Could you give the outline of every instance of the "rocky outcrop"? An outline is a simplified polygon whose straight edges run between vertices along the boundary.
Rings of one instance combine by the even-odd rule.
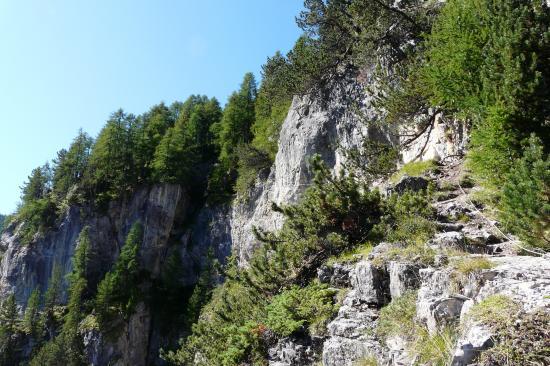
[[[79,235],[84,227],[88,227],[92,253],[89,278],[90,286],[95,286],[114,263],[133,223],[139,222],[143,225],[144,237],[139,254],[140,266],[148,272],[153,279],[160,276],[165,260],[174,253],[179,253],[182,265],[181,284],[185,286],[193,285],[209,252],[223,263],[231,251],[231,243],[229,206],[203,207],[197,214],[193,213],[189,197],[184,188],[177,185],[164,184],[140,188],[130,197],[110,204],[103,212],[86,207],[70,207],[55,230],[51,230],[28,244],[21,244],[17,226],[3,232],[0,243],[4,253],[0,267],[0,298],[13,292],[20,309],[24,307],[31,292],[37,287],[46,292],[54,267],[58,266],[61,270],[63,279],[71,270],[71,261]],[[107,337],[96,330],[91,330],[84,335],[89,362],[94,365],[116,364],[121,365],[139,365],[154,364],[158,359],[158,349],[164,341],[158,332],[151,310],[142,302],[128,321],[117,324],[117,335]],[[64,283],[62,301],[66,301],[66,283]]]
[[[390,141],[389,132],[378,129],[367,128],[362,122],[364,117],[353,112],[352,106],[366,109],[368,99],[364,91],[364,85],[357,82],[353,76],[348,80],[337,84],[325,98],[307,96],[295,97],[281,129],[276,158],[267,179],[258,182],[252,191],[235,204],[232,214],[232,241],[241,263],[245,264],[259,244],[253,234],[253,227],[257,226],[266,230],[276,230],[282,226],[282,217],[271,210],[271,203],[286,204],[296,202],[303,192],[310,184],[313,177],[309,163],[309,159],[316,154],[320,155],[330,168],[338,171],[345,159],[343,149],[361,146],[365,138],[382,141]],[[371,115],[373,110],[367,110]]]
[[[144,238],[140,253],[141,266],[154,276],[158,275],[168,250],[168,242],[176,217],[186,217],[190,200],[179,185],[160,185],[138,190],[130,199],[111,203],[104,214],[98,214],[85,207],[71,207],[64,216],[59,226],[28,244],[21,243],[17,227],[6,230],[1,239],[2,247],[6,248],[0,267],[0,297],[13,292],[18,303],[23,307],[34,288],[39,288],[44,292],[47,288],[54,266],[60,266],[64,278],[70,271],[72,266],[71,262],[78,236],[84,227],[88,227],[93,255],[90,267],[95,271],[90,277],[98,281],[116,259],[133,222],[141,222],[144,228]]]

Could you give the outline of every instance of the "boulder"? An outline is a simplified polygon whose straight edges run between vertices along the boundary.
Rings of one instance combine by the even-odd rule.
[[[317,277],[321,283],[330,284],[331,286],[341,288],[350,286],[350,279],[349,275],[352,268],[351,265],[335,263],[331,265],[324,265],[320,267],[317,271]]]
[[[428,188],[429,182],[426,178],[420,177],[412,177],[405,174],[394,186],[389,188],[390,193],[396,193],[400,195],[407,191],[411,191],[416,192],[424,190]]]
[[[357,298],[366,303],[382,306],[388,303],[390,299],[389,284],[389,276],[387,272],[384,268],[378,268],[368,261],[360,261],[350,273],[350,282],[357,295]]]
[[[461,336],[457,342],[456,349],[453,356],[451,366],[465,366],[469,365],[474,361],[475,361],[481,352],[493,346],[492,338],[493,334],[487,327],[479,324],[473,324],[468,327],[466,332]]]
[[[416,289],[420,287],[419,266],[411,263],[407,263],[391,261],[388,266],[390,286],[390,294],[392,299],[402,296],[407,291]]]
[[[284,338],[278,341],[276,346],[269,349],[269,366],[300,366],[313,365],[321,354],[322,340],[317,338],[312,338],[303,336],[305,337],[290,337]]]

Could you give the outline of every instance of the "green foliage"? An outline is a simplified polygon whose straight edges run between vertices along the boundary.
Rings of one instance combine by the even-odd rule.
[[[49,282],[48,283],[48,287],[45,293],[44,300],[44,304],[45,308],[52,309],[53,307],[61,302],[62,278],[62,268],[58,264],[54,264]]]
[[[361,66],[371,60],[375,52],[382,49],[387,50],[390,56],[395,59],[402,58],[408,41],[414,41],[419,40],[421,33],[429,29],[429,20],[427,16],[433,8],[421,1],[408,1],[398,4],[388,0],[374,1],[354,0],[350,1],[332,0],[307,0],[304,4],[304,9],[298,18],[298,25],[306,32],[309,49],[309,57],[301,57],[305,62],[297,67],[302,78],[301,84],[310,89],[315,86],[320,88],[341,72],[344,66]]]
[[[2,233],[3,232],[5,227],[7,226],[8,222],[8,217],[0,214],[0,233]]]
[[[118,316],[126,318],[132,313],[140,295],[140,291],[138,287],[139,271],[138,255],[143,237],[143,228],[141,224],[136,222],[130,230],[125,243],[118,258],[111,271],[108,272],[98,286],[95,302],[95,308],[97,312],[99,321],[103,329],[107,325],[109,321]]]
[[[31,294],[27,302],[27,303],[22,323],[22,327],[24,331],[28,334],[36,337],[42,331],[40,321],[40,313],[39,313],[41,301],[41,292],[39,288],[36,288]]]
[[[18,331],[18,317],[17,308],[15,300],[15,296],[12,294],[5,298],[0,307],[0,365],[5,366],[9,366],[15,364],[16,342],[16,338]]]
[[[263,170],[269,168],[272,162],[267,154],[249,145],[240,145],[236,150],[237,155],[239,156],[237,169],[238,177],[235,186],[235,190],[241,197],[245,196],[250,187],[253,185],[259,173]]]
[[[329,266],[335,263],[352,262],[356,262],[367,257],[370,253],[374,247],[372,243],[368,242],[360,244],[353,248],[345,251],[336,256],[333,256],[328,259],[326,263]]]
[[[302,328],[304,326],[309,327],[310,334],[318,335],[322,335],[329,319],[333,316],[336,310],[334,303],[335,290],[329,289],[327,285],[319,284],[315,282],[304,288],[301,288],[297,286],[293,286],[274,297],[266,308],[267,312],[266,326],[282,336],[288,336]]]
[[[48,229],[54,226],[57,217],[56,212],[56,207],[50,196],[51,188],[51,178],[52,172],[49,164],[45,164],[44,166],[34,169],[28,179],[21,188],[22,193],[21,198],[21,203],[16,214],[16,218],[21,224],[19,229],[20,233],[21,242],[27,244],[31,242],[36,234],[42,234]]]
[[[129,190],[137,183],[139,170],[136,167],[133,152],[136,145],[136,138],[135,133],[138,127],[135,115],[123,113],[122,109],[112,114],[106,125],[101,131],[92,150],[89,164],[86,174],[87,184],[93,192],[96,198],[100,202],[107,202],[118,197],[122,193]]]
[[[211,299],[216,279],[215,262],[211,251],[208,255],[205,265],[201,272],[200,276],[187,305],[186,317],[189,325],[193,324],[199,319],[200,311],[208,302]]]
[[[382,215],[381,200],[378,191],[370,191],[366,185],[357,181],[354,177],[341,175],[334,177],[318,157],[312,158],[312,166],[316,173],[313,186],[307,190],[300,204],[286,207],[273,206],[287,218],[281,231],[276,233],[266,233],[256,230],[257,237],[264,244],[250,261],[250,270],[246,275],[246,281],[260,291],[269,294],[277,293],[283,288],[295,283],[304,284],[315,275],[315,270],[330,257],[352,248],[368,239],[374,226],[379,223]]]
[[[206,365],[235,365],[245,362],[263,362],[266,348],[265,331],[271,326],[276,331],[287,335],[304,325],[311,334],[322,333],[325,322],[334,312],[334,292],[316,284],[308,285],[315,276],[317,268],[330,257],[364,243],[382,215],[380,194],[376,191],[371,191],[352,176],[339,175],[334,178],[318,157],[312,160],[312,166],[316,174],[314,185],[307,190],[301,203],[291,206],[273,208],[285,214],[286,220],[281,231],[274,233],[255,231],[264,244],[249,260],[249,268],[238,268],[232,259],[225,272],[226,281],[213,291],[212,299],[204,308],[190,336],[183,340],[182,346],[176,351],[165,353],[163,357],[173,363],[182,365],[190,363],[197,352],[203,356],[199,363]]]
[[[86,227],[80,234],[77,242],[77,246],[73,259],[73,269],[69,276],[68,300],[67,311],[63,319],[63,323],[58,334],[51,337],[36,353],[31,360],[29,365],[34,366],[55,366],[60,365],[83,366],[87,364],[84,355],[84,346],[82,337],[80,333],[80,323],[85,315],[85,308],[84,301],[87,291],[87,281],[86,276],[88,272],[88,264],[90,260],[90,242],[88,230]],[[56,299],[52,299],[53,295],[48,295],[47,302],[44,312],[53,311],[48,308],[48,304],[55,303]],[[52,287],[51,283],[48,292]]]
[[[502,191],[502,199],[500,205],[500,217],[506,228],[518,234],[523,241],[529,245],[550,251],[550,157],[544,153],[540,140],[532,136],[524,150],[523,157],[516,162],[508,175]]]
[[[378,336],[385,340],[393,336],[400,336],[410,340],[416,336],[417,327],[414,321],[416,314],[416,300],[417,296],[416,292],[411,291],[404,294],[400,297],[392,300],[388,305],[381,309],[376,329],[376,332]]]
[[[79,184],[82,180],[88,165],[89,158],[93,144],[93,139],[87,134],[80,130],[77,136],[73,141],[68,150],[64,149],[58,152],[55,162],[55,167],[53,177],[53,192],[58,200],[65,198],[72,188]],[[69,197],[69,203],[74,203],[79,202],[78,197]]]
[[[185,113],[180,114],[174,126],[168,129],[160,141],[154,155],[154,159],[152,163],[155,179],[162,182],[191,184],[193,178],[197,175],[195,171],[200,161],[206,161],[211,158],[213,147],[213,135],[210,129],[213,123],[218,123],[221,118],[222,112],[216,99],[194,96],[187,100]]]
[[[400,195],[396,194],[391,195],[385,202],[385,213],[380,224],[376,227],[376,232],[387,241],[404,243],[408,246],[414,245],[421,246],[435,234],[435,209],[430,205],[431,194],[429,190],[417,192],[407,191]]]
[[[354,366],[378,366],[379,364],[377,359],[373,356],[370,356],[354,362],[353,365]]]
[[[346,158],[346,169],[365,179],[375,181],[381,179],[387,179],[391,174],[395,172],[399,155],[397,148],[388,143],[372,141],[371,139],[364,139],[362,147],[345,150]]]
[[[426,329],[418,327],[418,332],[415,341],[409,346],[412,352],[417,355],[417,362],[420,364],[427,364],[435,366],[446,366],[451,364],[458,337],[456,330],[451,327],[446,327],[430,335]]]
[[[415,322],[416,312],[416,304],[417,292],[409,291],[399,298],[393,299],[391,303],[381,309],[375,333],[385,341],[392,337],[397,336],[404,338],[407,343],[407,349],[410,354],[416,356],[418,363],[443,366],[448,365],[453,353],[457,335],[455,331],[451,328],[446,328],[431,334],[423,327]]]
[[[498,0],[482,0],[460,1],[448,1],[443,8],[428,38],[425,60],[420,72],[425,91],[433,105],[443,106],[475,121],[475,125],[472,134],[471,166],[475,174],[489,183],[498,186],[518,156],[521,141],[533,132],[546,139],[550,134],[545,121],[548,115],[549,95],[547,91],[548,78],[550,74],[548,46],[550,39],[548,28],[550,24],[550,12],[547,6],[538,1]]]
[[[252,133],[251,129],[255,119],[255,103],[257,95],[257,91],[256,82],[252,73],[246,73],[239,91],[234,92],[230,97],[223,113],[223,117],[221,121],[212,125],[211,130],[215,135],[216,141],[220,151],[217,166],[216,165],[209,180],[210,202],[223,201],[230,197],[234,192],[233,187],[237,177],[237,167],[239,158],[236,150],[238,146],[249,143],[252,139]]]
[[[254,136],[252,142],[253,147],[267,155],[271,161],[274,161],[278,148],[277,146],[280,129],[289,109],[294,92],[292,88],[290,78],[292,77],[290,60],[278,52],[274,56],[268,59],[265,65],[262,66],[262,82],[257,95],[255,106],[255,119],[252,129]]]
[[[163,358],[176,365],[182,365],[193,364],[197,352],[202,355],[198,365],[236,365],[245,360],[251,361],[255,359],[260,360],[264,358],[264,350],[260,340],[261,336],[265,330],[265,326],[260,325],[265,316],[265,310],[266,300],[255,291],[238,281],[229,278],[220,286],[213,291],[212,300],[203,308],[199,321],[193,325],[193,333],[183,341],[181,346],[177,351],[163,352]],[[235,267],[231,266],[230,273],[238,271]]]
[[[465,276],[481,272],[483,270],[493,268],[494,264],[488,259],[484,257],[460,257],[453,260],[452,266],[460,275]]]
[[[16,218],[21,224],[19,234],[20,239],[23,244],[27,244],[31,243],[36,235],[42,235],[44,234],[55,225],[57,217],[56,212],[56,204],[48,197],[33,200],[25,203],[19,209]]]

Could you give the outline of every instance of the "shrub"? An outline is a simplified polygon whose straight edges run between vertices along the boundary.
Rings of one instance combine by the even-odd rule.
[[[516,162],[507,177],[504,186],[500,205],[501,211],[500,217],[505,227],[516,234],[529,245],[550,251],[550,156],[544,154],[541,140],[532,135],[523,153],[523,157]]]
[[[37,199],[38,200],[29,201],[20,208],[17,214],[17,220],[21,223],[20,232],[20,239],[23,244],[30,244],[36,234],[44,234],[49,229],[53,227],[57,218],[55,203],[48,197]]]
[[[435,225],[433,222],[435,215],[435,211],[430,203],[430,191],[415,192],[407,191],[401,195],[393,194],[385,201],[385,213],[380,224],[374,230],[385,240],[395,242],[400,242],[419,247],[432,237],[435,232]]]
[[[267,313],[266,325],[280,335],[287,336],[297,331],[303,326],[308,326],[311,334],[322,334],[328,320],[335,314],[334,297],[337,291],[329,289],[326,285],[314,283],[304,288],[294,286],[278,295],[274,297],[266,309]]]
[[[505,328],[500,329],[495,336],[496,345],[481,354],[479,364],[481,366],[512,365],[546,365],[550,363],[550,348],[548,342],[550,338],[550,332],[548,326],[550,323],[550,315],[546,309],[540,309],[530,314],[522,313],[514,324]]]

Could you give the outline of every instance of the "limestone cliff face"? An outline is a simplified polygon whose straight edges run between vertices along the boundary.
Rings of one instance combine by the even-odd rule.
[[[60,266],[64,278],[71,270],[71,258],[74,252],[78,236],[84,227],[89,227],[94,262],[90,266],[93,270],[96,281],[108,270],[118,255],[132,224],[139,221],[144,226],[144,239],[140,254],[141,265],[154,276],[158,275],[168,250],[168,241],[177,215],[185,217],[189,199],[180,186],[172,185],[159,185],[138,190],[130,199],[110,204],[105,213],[97,213],[86,207],[71,207],[64,216],[58,228],[49,231],[42,237],[38,237],[29,244],[21,244],[17,226],[10,228],[2,235],[0,246],[6,249],[0,265],[0,297],[13,292],[19,305],[24,305],[33,290],[37,287],[45,291],[55,266]]]
[[[360,147],[366,140],[396,144],[405,140],[404,135],[418,131],[398,131],[394,128],[377,123],[383,116],[383,112],[373,105],[375,87],[371,84],[367,91],[367,84],[374,82],[366,69],[360,76],[352,72],[347,78],[336,83],[327,95],[295,97],[282,127],[278,144],[278,153],[268,176],[258,182],[247,197],[242,197],[232,206],[231,223],[231,234],[234,250],[242,264],[245,264],[259,244],[253,234],[253,226],[269,230],[276,230],[282,226],[282,216],[271,211],[271,203],[287,204],[296,202],[304,191],[310,184],[313,177],[308,160],[317,153],[334,172],[339,172],[346,160],[344,151]],[[466,146],[467,132],[464,125],[444,116],[440,113],[436,117],[433,127],[423,133],[409,148],[402,152],[402,162],[429,160],[442,160],[462,154]]]
[[[205,207],[196,215],[191,211],[189,196],[181,186],[165,184],[140,188],[128,199],[111,203],[103,213],[87,207],[72,207],[67,211],[58,227],[49,231],[42,237],[37,237],[29,244],[21,244],[17,225],[9,228],[1,237],[0,244],[4,252],[0,266],[0,298],[14,292],[19,308],[23,309],[34,288],[40,288],[43,292],[47,289],[54,267],[59,265],[64,279],[71,270],[71,259],[76,247],[78,237],[84,226],[89,228],[92,257],[90,281],[94,285],[98,283],[115,261],[133,223],[140,222],[144,229],[144,238],[139,254],[141,267],[148,271],[153,278],[158,277],[165,261],[174,251],[178,251],[182,260],[183,275],[181,279],[182,285],[193,285],[196,281],[198,270],[210,247],[214,243],[213,253],[222,261],[229,255],[230,247],[229,227],[226,219],[228,207],[213,208]],[[127,323],[117,324],[121,331],[118,339],[106,340],[99,334],[93,332],[86,334],[87,356],[92,365],[118,364],[123,365],[146,365],[158,360],[159,341],[150,309],[142,302]],[[66,302],[67,283],[63,283],[63,297]],[[186,226],[186,220],[194,223]]]

